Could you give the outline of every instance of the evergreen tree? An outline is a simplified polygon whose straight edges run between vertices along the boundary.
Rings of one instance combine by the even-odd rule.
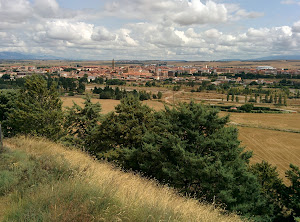
[[[28,134],[46,137],[56,141],[62,134],[62,122],[63,118],[62,107],[62,103],[57,92],[55,83],[53,83],[48,90],[47,86],[47,82],[42,76],[38,75],[34,75],[28,78],[27,77],[24,87],[18,94],[15,103],[15,108],[11,110],[6,121],[5,120],[5,125],[8,126],[8,134],[11,136],[18,134],[23,134],[28,135]]]
[[[95,128],[100,122],[101,115],[100,114],[101,110],[101,106],[98,102],[94,104],[91,100],[91,96],[86,94],[85,99],[84,106],[83,108],[77,104],[73,102],[73,107],[67,107],[67,110],[65,114],[65,118],[64,127],[67,131],[67,135],[61,140],[69,145],[73,145],[77,147],[83,148],[87,148],[87,142],[92,134]]]
[[[160,99],[162,98],[162,93],[159,91],[157,95],[157,98]]]
[[[153,110],[147,106],[142,104],[137,97],[129,96],[123,99],[122,99],[120,104],[116,106],[115,111],[107,114],[101,123],[94,132],[91,137],[89,141],[90,147],[90,151],[100,156],[104,156],[108,158],[112,158],[116,154],[118,150],[124,147],[137,147],[141,146],[142,142],[142,138],[149,127],[151,127],[154,122]],[[106,150],[109,152],[105,154]]]
[[[300,217],[300,168],[292,164],[290,164],[290,171],[289,169],[286,173],[286,176],[289,180],[291,185],[287,188],[287,196],[285,202],[286,202],[286,206],[290,209],[293,217],[295,218]]]
[[[239,101],[239,97],[237,96],[235,97],[237,104]]]
[[[259,98],[259,103],[262,103],[262,95],[260,93]]]
[[[228,92],[227,95],[227,101],[229,101],[230,94]]]
[[[130,146],[124,146],[118,153],[115,160],[125,168],[141,171],[147,176],[154,177],[163,183],[167,183],[185,193],[187,193],[200,199],[204,199],[209,202],[223,203],[228,210],[235,211],[249,216],[254,214],[263,216],[267,207],[260,193],[260,187],[255,176],[248,170],[248,164],[251,153],[243,151],[237,138],[238,134],[237,129],[225,126],[228,121],[228,117],[219,118],[217,111],[192,102],[188,104],[181,104],[175,108],[155,113],[155,122],[152,127],[145,131],[140,144],[130,144]]]
[[[265,96],[265,103],[268,103],[269,101],[267,93]]]
[[[250,171],[256,175],[261,186],[261,193],[267,201],[269,208],[263,209],[270,211],[264,213],[267,214],[270,221],[281,221],[285,219],[286,214],[285,210],[286,208],[284,204],[284,200],[282,195],[285,188],[282,179],[279,178],[279,174],[276,170],[276,167],[272,167],[270,164],[265,161],[260,162],[262,163],[256,163],[250,167]]]
[[[284,105],[287,106],[287,96],[285,94],[284,99]]]
[[[234,94],[232,94],[232,96],[231,100],[234,101]]]
[[[282,105],[282,95],[281,94],[279,95],[278,104],[281,105]]]
[[[270,95],[269,103],[273,103],[273,95]]]

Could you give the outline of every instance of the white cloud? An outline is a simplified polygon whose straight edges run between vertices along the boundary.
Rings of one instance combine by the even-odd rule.
[[[298,33],[300,33],[300,19],[298,22],[294,23],[292,28],[293,30],[293,32]]]
[[[285,0],[280,2],[282,3],[280,4],[286,4],[290,5],[291,4],[295,4],[300,5],[300,1],[298,0]]]

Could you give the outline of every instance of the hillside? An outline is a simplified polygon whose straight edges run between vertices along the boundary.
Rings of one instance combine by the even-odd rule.
[[[172,189],[158,185],[155,181],[145,179],[136,174],[122,172],[109,164],[97,161],[86,154],[74,149],[68,149],[60,145],[41,139],[32,139],[22,137],[5,140],[5,151],[0,154],[0,220],[5,221],[240,221],[239,217],[232,215],[223,215],[211,205],[200,204],[195,199],[188,199],[180,196]]]

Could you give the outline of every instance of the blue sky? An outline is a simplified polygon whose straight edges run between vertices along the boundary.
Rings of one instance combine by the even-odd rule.
[[[16,0],[0,0],[0,51],[10,51],[58,56],[73,59],[159,59],[213,60],[218,59],[248,59],[274,55],[289,55],[300,54],[300,0],[200,0],[109,0]]]

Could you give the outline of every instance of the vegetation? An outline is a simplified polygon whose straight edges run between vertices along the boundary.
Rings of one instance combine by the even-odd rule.
[[[287,173],[287,177],[290,181],[290,185],[284,185],[279,179],[275,169],[266,163],[250,166],[249,161],[251,157],[251,152],[245,152],[237,138],[238,132],[236,128],[226,126],[230,118],[218,116],[218,110],[194,102],[186,103],[180,103],[171,108],[167,107],[161,111],[155,111],[140,102],[141,98],[134,95],[126,95],[114,111],[102,117],[99,113],[101,109],[100,104],[93,104],[89,95],[85,99],[85,105],[82,109],[77,104],[63,112],[55,82],[48,82],[42,77],[34,75],[26,80],[23,88],[13,96],[9,94],[1,94],[0,98],[4,101],[0,108],[3,114],[2,123],[7,136],[13,136],[20,134],[41,136],[86,150],[100,159],[104,158],[117,164],[126,170],[133,170],[139,172],[148,177],[154,178],[163,184],[167,184],[184,194],[190,195],[201,201],[212,203],[225,209],[256,221],[285,220],[290,220],[299,216],[299,188],[300,172],[297,166],[291,165],[291,169]],[[100,200],[106,199],[92,187],[86,186],[83,190],[84,178],[83,183],[71,180],[75,178],[72,173],[67,182],[62,179],[62,185],[69,183],[74,184],[71,190],[63,187],[55,182],[38,186],[37,193],[57,187],[66,201],[73,192],[78,193],[80,199],[74,203],[86,203],[84,213],[98,219],[99,208],[102,215],[106,215],[100,210],[101,206],[107,206],[108,212],[116,211],[113,206],[118,206],[119,200],[111,199],[108,205],[88,205],[91,197],[99,195]],[[30,209],[36,208],[43,213],[51,203],[60,201],[53,193],[41,198],[37,195],[28,194],[24,193],[24,202],[13,207],[16,211],[9,215],[7,220],[18,220],[18,215],[34,215]],[[20,184],[19,174],[11,176],[4,164],[3,182],[4,193],[13,192],[9,184]],[[119,95],[122,91],[105,86],[107,92],[113,90],[115,96]],[[164,217],[154,214],[158,220],[173,217],[168,213],[163,213]],[[242,107],[247,111],[253,109],[253,104],[246,104]],[[27,164],[37,169],[40,167],[30,163]],[[50,175],[54,182],[58,180],[54,175]],[[66,211],[74,207],[67,206],[67,208],[60,208]],[[126,212],[131,212],[133,205],[127,211],[120,207]],[[27,168],[26,171],[36,173]],[[33,206],[29,201],[36,202]],[[231,94],[233,100],[235,94]],[[30,190],[33,184],[29,184]],[[33,220],[41,220],[39,217]],[[86,195],[91,192],[92,196]],[[132,216],[124,215],[129,218]]]
[[[47,83],[41,76],[35,75],[27,79],[24,87],[16,96],[14,103],[12,108],[5,112],[6,106],[4,109],[6,119],[3,123],[4,130],[6,135],[13,136],[19,134],[28,134],[46,137],[55,140],[59,139],[62,134],[62,122],[63,118],[62,107],[62,103],[56,90],[55,84],[52,84],[48,90]]]
[[[107,163],[100,162],[81,152],[73,149],[67,149],[61,146],[42,139],[33,139],[21,137],[6,140],[7,149],[0,156],[0,207],[0,221],[7,221],[134,221],[217,221],[240,221],[239,217],[233,214],[227,215],[210,205],[202,204],[195,200],[181,197],[173,190],[167,187],[163,187],[155,182],[147,180],[131,173],[124,173]]]
[[[126,89],[120,90],[119,87],[114,88],[107,86],[103,88],[103,89],[99,87],[100,88],[94,87],[94,89],[92,91],[93,93],[98,94],[100,95],[99,99],[113,99],[120,100],[128,96],[132,96],[137,97],[140,101],[152,99],[151,98],[151,94],[146,92],[147,91],[140,91],[138,92],[137,90],[129,91],[124,90]],[[161,97],[160,92],[159,91],[158,96],[160,99]]]

